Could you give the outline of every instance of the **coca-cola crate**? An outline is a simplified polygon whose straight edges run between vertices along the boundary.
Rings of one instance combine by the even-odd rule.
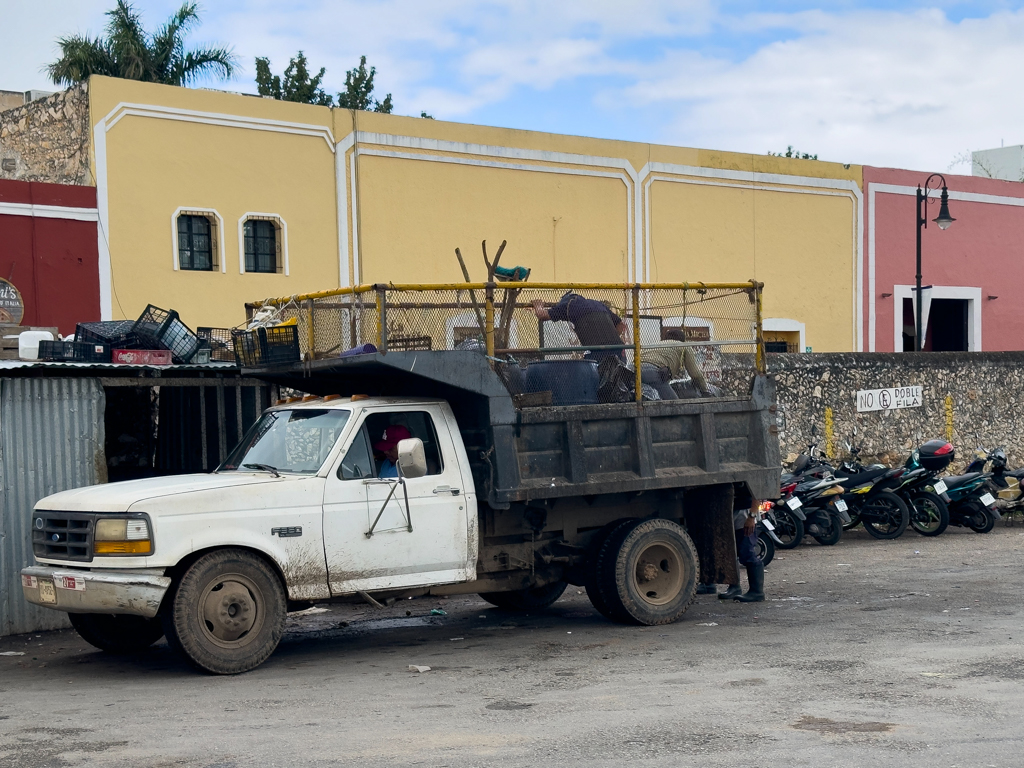
[[[112,355],[112,362],[121,364],[136,365],[172,365],[172,352],[169,350],[130,350],[114,349]]]

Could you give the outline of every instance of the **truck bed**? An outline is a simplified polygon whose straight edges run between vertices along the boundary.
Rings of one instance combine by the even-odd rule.
[[[444,398],[452,405],[467,449],[479,495],[495,508],[507,508],[510,503],[565,497],[583,497],[744,482],[757,498],[773,498],[778,492],[780,457],[774,414],[774,383],[766,376],[755,376],[750,398],[715,398],[568,406],[546,406],[515,409],[512,398],[484,356],[472,351],[412,351],[370,354],[316,361],[290,368],[256,369],[251,374],[313,394],[358,394]]]

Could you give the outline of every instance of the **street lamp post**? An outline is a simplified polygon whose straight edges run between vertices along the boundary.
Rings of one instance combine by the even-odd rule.
[[[924,330],[922,323],[923,298],[922,293],[922,272],[921,259],[922,229],[927,227],[926,211],[929,198],[929,185],[933,179],[940,179],[942,184],[939,214],[933,221],[943,230],[947,229],[955,220],[949,213],[948,204],[948,193],[945,177],[941,174],[931,174],[926,181],[923,188],[918,186],[916,194],[917,207],[916,212],[917,229],[916,250],[916,305],[915,348],[918,352],[922,351],[924,339]]]

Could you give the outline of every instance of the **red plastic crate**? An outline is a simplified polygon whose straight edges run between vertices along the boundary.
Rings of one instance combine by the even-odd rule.
[[[172,352],[169,350],[136,350],[114,349],[112,355],[112,362],[115,363],[137,365],[170,365],[172,362]]]

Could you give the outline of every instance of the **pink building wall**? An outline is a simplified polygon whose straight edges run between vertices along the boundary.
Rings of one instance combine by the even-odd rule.
[[[1021,293],[1024,258],[1024,183],[945,174],[950,194],[950,214],[957,220],[944,232],[932,221],[938,214],[938,192],[927,208],[928,227],[922,233],[922,285],[935,285],[934,296],[972,297],[969,314],[975,338],[980,334],[980,351],[1024,350],[1024,298]],[[895,346],[894,312],[901,312],[900,286],[914,286],[915,278],[916,228],[914,191],[928,179],[929,172],[863,167],[865,217],[863,259],[864,311],[864,351],[902,351],[902,346]]]

